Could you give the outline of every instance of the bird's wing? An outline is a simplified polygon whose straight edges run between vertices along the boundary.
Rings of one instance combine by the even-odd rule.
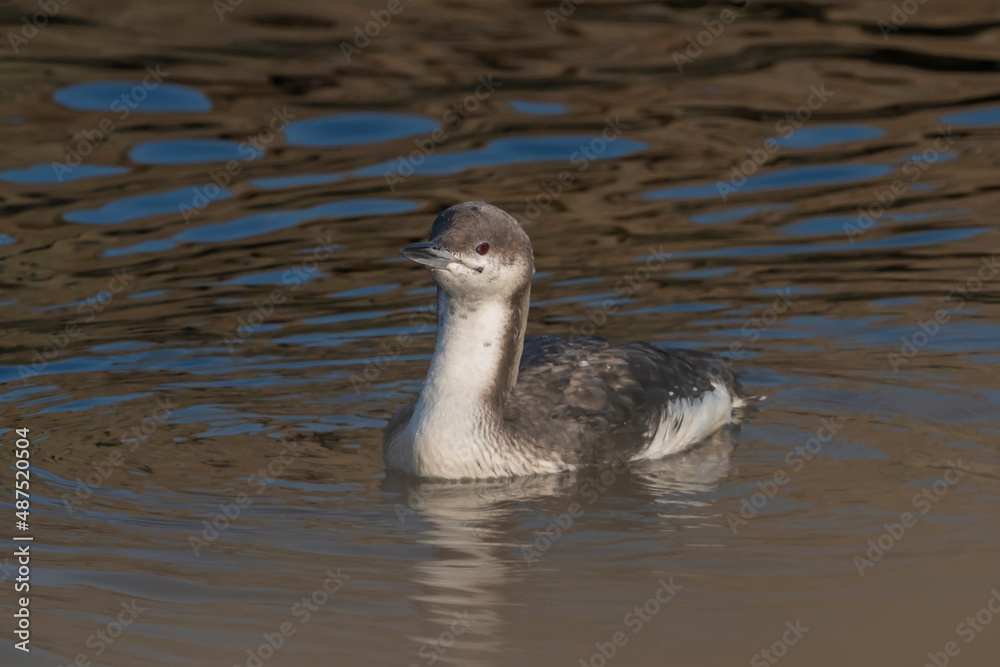
[[[684,350],[665,350],[643,343],[611,344],[600,338],[566,339],[546,336],[526,340],[517,382],[505,406],[505,417],[508,424],[530,425],[537,439],[572,450],[573,457],[582,462],[604,462],[616,456],[633,456],[649,443],[650,435],[669,413],[671,406],[697,405],[702,396],[721,387],[736,399],[742,392],[736,379],[719,358],[707,353]]]

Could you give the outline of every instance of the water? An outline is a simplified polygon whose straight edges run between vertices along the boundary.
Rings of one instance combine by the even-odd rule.
[[[1000,495],[996,174],[1000,100],[994,6],[928,2],[896,24],[886,3],[607,5],[406,3],[363,49],[351,40],[385,4],[298,4],[120,3],[106,13],[72,3],[0,62],[2,353],[3,523],[13,535],[14,428],[31,429],[31,654],[15,651],[8,620],[0,653],[4,664],[193,665],[532,665],[911,664],[995,665],[1000,629],[988,604],[1000,584],[997,500]],[[416,394],[433,347],[433,292],[427,272],[397,255],[398,247],[423,238],[440,209],[469,198],[488,200],[518,216],[534,241],[537,268],[529,335],[594,330],[608,338],[712,350],[731,357],[748,387],[769,400],[742,423],[682,457],[633,469],[499,483],[423,484],[383,475],[379,431],[393,411]],[[4,32],[18,32],[37,5],[18,2],[3,9]],[[10,581],[0,601],[7,619],[17,605]],[[2,573],[14,579],[13,543],[8,539]]]

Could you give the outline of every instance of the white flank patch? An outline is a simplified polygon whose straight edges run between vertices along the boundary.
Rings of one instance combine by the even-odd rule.
[[[704,393],[697,399],[679,399],[666,404],[663,417],[649,435],[649,442],[632,460],[656,459],[685,450],[719,429],[731,420],[734,403],[733,397],[724,386],[713,383],[713,391]]]

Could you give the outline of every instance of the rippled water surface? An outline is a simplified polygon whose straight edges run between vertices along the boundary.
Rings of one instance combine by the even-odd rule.
[[[26,27],[41,5],[21,1],[1,5],[0,112],[0,375],[3,555],[3,664],[30,665],[588,665],[995,665],[1000,643],[1000,425],[997,228],[1000,121],[1000,7],[986,2],[555,3],[67,2],[37,31]],[[749,389],[769,399],[742,422],[683,456],[616,474],[605,470],[500,483],[430,484],[383,474],[380,430],[394,410],[417,394],[434,343],[433,288],[426,271],[397,255],[400,245],[425,238],[432,218],[446,206],[469,199],[484,199],[514,213],[532,237],[537,262],[529,334],[596,334],[714,351],[731,358]],[[31,535],[31,653],[13,649],[15,535]],[[15,429],[30,429],[30,530],[14,526]]]

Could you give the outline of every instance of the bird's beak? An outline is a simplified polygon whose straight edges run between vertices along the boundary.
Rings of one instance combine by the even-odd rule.
[[[400,249],[401,254],[410,259],[431,268],[442,269],[453,263],[460,263],[460,260],[448,252],[439,247],[438,243],[434,241],[423,242],[410,244]]]

